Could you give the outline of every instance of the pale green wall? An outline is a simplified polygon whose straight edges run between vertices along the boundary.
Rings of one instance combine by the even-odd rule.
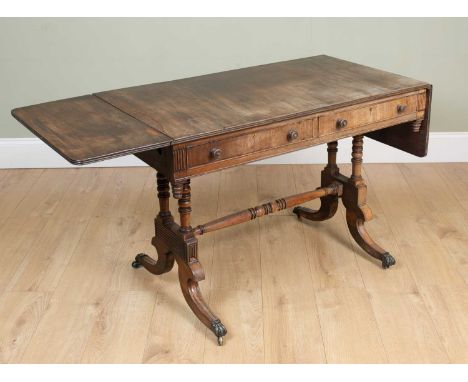
[[[320,54],[326,54],[387,70],[430,82],[434,85],[432,131],[468,131],[468,124],[459,122],[468,120],[466,100],[468,61],[468,19],[189,19],[37,19],[0,19],[0,137],[27,137],[32,135],[11,117],[10,110],[15,107],[115,88],[174,79],[230,69]]]

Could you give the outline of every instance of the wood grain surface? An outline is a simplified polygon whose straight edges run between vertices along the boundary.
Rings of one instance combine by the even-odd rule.
[[[218,136],[229,132],[291,120],[354,105],[431,88],[429,84],[398,75],[331,57],[322,55],[165,82],[101,92],[95,94],[14,109],[13,116],[66,159],[74,164],[84,164],[123,155],[139,153],[183,142],[191,142],[204,137]],[[384,142],[392,138],[393,146],[412,151],[411,145],[418,146],[418,153],[424,153],[427,145],[427,115],[421,128],[423,133],[413,137],[410,145],[404,143],[405,134],[398,138],[376,135],[374,136]],[[318,140],[291,147],[288,150],[319,144]],[[388,126],[368,126],[363,133]],[[421,99],[421,107],[426,107],[424,95]],[[287,136],[287,132],[281,135],[281,145]],[[395,124],[407,121],[395,120]],[[271,142],[271,147],[276,147],[275,142]],[[255,146],[253,152],[260,150]]]
[[[76,164],[84,164],[95,161],[152,149],[166,145],[170,143],[170,138],[130,116],[118,110],[95,96],[89,95],[80,97],[40,104],[12,110],[12,115],[19,121],[71,163]]]
[[[422,88],[425,84],[419,81],[327,56],[317,56],[178,80],[97,93],[97,96],[178,141],[192,139],[196,136],[211,135],[218,132],[249,127],[311,114],[332,108],[406,92]]]

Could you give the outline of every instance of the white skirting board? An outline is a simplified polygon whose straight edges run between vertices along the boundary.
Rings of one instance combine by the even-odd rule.
[[[421,158],[406,153],[368,138],[364,142],[364,163],[410,163],[433,162],[468,162],[468,132],[434,132],[430,134],[428,156]],[[54,168],[75,167],[62,158],[58,154],[37,138],[0,138],[0,168]],[[326,162],[326,145],[320,145],[314,147],[264,160],[254,163],[267,164],[322,164]],[[84,167],[122,167],[145,166],[145,164],[132,155],[122,157],[88,165]],[[351,138],[339,140],[338,163],[349,163],[351,150]]]

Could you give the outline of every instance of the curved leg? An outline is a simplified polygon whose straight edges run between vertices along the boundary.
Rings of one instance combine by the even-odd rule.
[[[328,220],[334,216],[338,207],[338,196],[330,195],[325,197],[320,198],[321,204],[319,210],[314,210],[300,206],[294,208],[293,213],[297,215],[298,219],[302,217],[309,220],[320,221]],[[321,186],[325,187],[331,184],[335,180],[333,176],[339,172],[336,162],[336,156],[338,149],[338,145],[337,141],[327,143],[328,162],[321,174]]]
[[[193,312],[205,326],[207,326],[217,337],[218,345],[223,345],[223,338],[227,332],[226,328],[210,309],[204,300],[199,287],[198,283],[205,278],[204,272],[200,262],[198,260],[198,241],[193,235],[190,224],[191,206],[190,180],[186,180],[180,184],[174,185],[173,188],[175,196],[178,200],[180,219],[179,235],[183,238],[183,251],[177,252],[176,257],[178,268],[179,279],[182,292],[187,303]]]
[[[376,244],[370,236],[365,228],[364,223],[372,218],[372,213],[370,209],[366,204],[366,198],[367,188],[361,174],[362,165],[363,135],[353,137],[352,156],[352,174],[348,181],[344,186],[342,198],[344,204],[346,208],[346,219],[349,230],[352,236],[359,246],[366,252],[373,257],[381,261],[384,269],[388,268],[396,263],[395,259],[386,251]]]
[[[196,316],[217,336],[219,346],[223,343],[223,338],[227,332],[224,326],[208,307],[202,296],[198,283],[204,279],[203,269],[198,260],[198,240],[194,237],[190,223],[191,207],[190,180],[186,180],[172,184],[173,197],[178,200],[180,219],[180,225],[175,223],[169,209],[169,184],[167,179],[162,175],[158,173],[158,195],[160,206],[160,211],[155,221],[155,236],[152,241],[158,252],[158,257],[157,261],[145,254],[137,255],[132,266],[136,268],[142,266],[152,273],[158,275],[170,271],[176,261],[178,265],[179,280],[182,292],[187,303]]]
[[[163,224],[167,224],[173,222],[173,218],[170,212],[169,205],[170,191],[168,179],[163,175],[157,172],[157,187],[160,210],[155,222],[155,236],[152,240],[152,245],[155,247],[158,254],[158,259],[156,260],[143,253],[138,254],[132,264],[132,268],[138,268],[142,266],[150,272],[156,275],[159,275],[168,272],[173,268],[174,262],[174,256],[161,240],[158,239],[160,230]]]
[[[320,199],[321,203],[319,210],[314,210],[304,207],[300,206],[293,209],[293,213],[297,215],[298,219],[302,217],[309,220],[316,221],[323,221],[332,218],[335,214],[337,210],[338,206],[338,196],[327,196]]]
[[[388,268],[396,263],[395,258],[386,251],[379,246],[370,236],[365,228],[364,223],[364,219],[360,218],[351,210],[346,210],[346,216],[347,224],[350,232],[352,236],[359,246],[366,252],[373,257],[381,261],[384,269]]]
[[[136,256],[134,261],[131,267],[138,268],[142,266],[151,273],[156,275],[160,275],[168,272],[173,269],[174,261],[174,255],[170,252],[165,253],[158,250],[158,259],[156,260],[147,255],[148,254],[141,253]]]
[[[200,320],[206,326],[217,336],[218,344],[220,347],[223,343],[223,338],[227,333],[226,329],[219,319],[210,309],[204,300],[198,283],[205,278],[203,269],[197,258],[191,258],[188,263],[178,256],[176,258],[178,266],[179,279],[182,292],[187,303],[193,312]]]

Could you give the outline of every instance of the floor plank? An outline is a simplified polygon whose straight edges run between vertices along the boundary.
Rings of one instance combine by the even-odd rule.
[[[75,174],[70,185],[64,194],[64,197],[60,199],[52,216],[58,220],[63,220],[72,219],[76,221],[88,220],[92,217],[97,216],[97,210],[103,193],[109,190],[109,183],[115,172],[120,170],[112,168],[101,168],[97,171],[92,168],[80,168]]]
[[[19,362],[37,327],[44,313],[47,308],[50,296],[48,293],[34,292],[6,292],[0,299],[0,363],[15,363]]]
[[[144,363],[203,363],[203,358],[206,332],[206,328],[193,314],[182,296],[178,279],[176,270],[157,277],[160,278],[160,285],[157,290],[155,307],[147,336],[147,340],[142,361]],[[204,281],[201,286],[202,291],[206,297]]]
[[[55,211],[61,200],[66,197],[67,192],[73,180],[78,176],[79,169],[47,169],[42,172],[40,177],[32,186],[27,196],[23,198],[14,211],[15,217],[25,217],[48,216],[52,215]]]
[[[261,287],[261,267],[259,243],[258,237],[259,233],[258,220],[249,222],[212,233],[214,240],[214,254],[211,272],[211,290],[209,304],[219,317],[227,328],[226,345],[221,349],[212,346],[214,342],[214,336],[208,331],[205,346],[204,362],[211,363],[256,363],[264,361],[263,346],[262,300]],[[258,203],[256,168],[252,166],[244,166],[223,172],[220,179],[217,217],[220,217]],[[200,240],[205,240],[203,235]],[[242,194],[242,198],[237,197]]]
[[[455,289],[451,287],[426,286],[421,289],[422,297],[434,322],[437,331],[452,363],[460,363],[464,364],[468,363],[468,291],[466,288],[460,289]]]
[[[259,232],[258,219],[250,222],[227,228],[211,234],[215,239],[215,254],[213,259],[212,278],[211,286],[215,289],[261,289],[261,266],[259,246]],[[223,173],[220,181],[218,217],[240,210],[250,205],[254,206],[258,202],[256,172],[256,168],[252,166],[244,166]],[[201,236],[200,240],[205,240],[210,234]],[[238,204],[243,203],[243,208]],[[237,198],[240,194],[243,198]]]
[[[293,173],[288,165],[256,165],[257,173],[258,205],[273,201],[281,197],[292,195],[296,193],[296,188]],[[293,215],[291,208],[277,212],[275,215]],[[253,206],[244,205],[244,208]]]
[[[432,224],[428,225],[427,229],[433,233],[438,239],[447,252],[454,260],[457,270],[468,283],[468,220],[467,215],[452,189],[451,184],[446,182],[431,165],[422,164],[417,166],[399,165],[406,180],[414,192],[414,195],[420,199]]]
[[[264,363],[263,339],[262,298],[261,289],[244,289],[234,288],[232,289],[212,289],[210,296],[210,306],[221,318],[229,333],[225,336],[225,343],[222,347],[216,346],[216,341],[215,337],[211,332],[207,332],[207,339],[205,345],[204,358],[203,363]]]
[[[19,217],[12,217],[5,220],[2,226],[0,226],[0,239],[1,243],[0,258],[0,294],[6,290],[11,289],[15,276],[20,269],[29,251],[36,244],[36,239],[43,229],[47,222],[46,218],[40,217],[27,218]]]
[[[394,235],[398,245],[424,241],[437,242],[438,238],[428,228],[433,223],[427,214],[423,202],[412,190],[406,180],[403,176],[398,165],[390,164],[369,164],[365,166],[365,173],[369,182],[372,186],[373,191],[376,196]]]
[[[301,223],[289,216],[269,216],[260,221],[260,241],[262,268],[262,283],[265,350],[265,362],[270,363],[317,363],[324,362],[325,358],[322,338],[314,293],[314,287],[309,266],[304,238],[300,225]],[[285,236],[289,240],[281,240]]]
[[[390,363],[448,363],[449,359],[432,320],[421,296],[417,293],[397,293],[379,290],[374,290],[370,292],[372,305],[384,346]]]
[[[70,260],[72,255],[88,224],[88,221],[82,220],[75,221],[72,219],[64,221],[60,219],[49,219],[45,224],[44,228],[35,238],[34,244],[27,253],[20,267],[12,279],[12,283],[11,290],[20,291],[47,291],[51,292],[55,290]],[[70,227],[70,229],[64,229],[64,227]]]
[[[464,281],[459,271],[456,260],[449,254],[441,241],[440,235],[434,227],[438,226],[438,217],[430,213],[424,200],[411,184],[408,176],[404,177],[398,165],[367,165],[366,171],[375,194],[380,202],[382,209],[394,235],[399,251],[399,259],[406,264],[416,282],[417,286],[424,285],[447,285],[445,284],[463,285]],[[453,200],[445,198],[445,204]],[[419,164],[414,168],[421,168]],[[400,198],[406,202],[401,203]],[[430,196],[426,193],[426,198]]]
[[[329,220],[321,222],[317,222],[301,219],[303,234],[305,238],[307,252],[315,290],[338,287],[344,287],[348,286],[362,288],[364,287],[361,275],[358,266],[355,253],[348,234],[345,220],[341,212],[342,206],[340,205],[339,210],[334,217]],[[297,192],[305,192],[315,189],[320,183],[319,178],[320,170],[316,166],[312,167],[303,165],[305,166],[294,166],[293,170]],[[304,204],[307,208],[318,209],[321,202],[314,201]]]
[[[136,168],[123,168],[114,172],[110,179],[106,184],[105,190],[102,194],[93,212],[93,216],[104,217],[131,217],[135,216],[135,212],[141,195],[143,191],[143,188],[146,183],[149,172],[148,168],[142,167]]]
[[[315,298],[313,291],[313,281],[310,272],[307,248],[304,236],[301,230],[301,224],[293,214],[291,209],[287,209],[278,214],[268,216],[259,220],[259,227],[262,280],[263,310],[265,353],[265,363],[289,363],[293,362],[310,363],[323,362],[325,358]],[[258,198],[261,203],[297,193],[294,171],[288,166],[261,165],[257,166]],[[311,291],[305,295],[296,293],[298,290]]]
[[[453,196],[462,206],[467,213],[468,211],[468,195],[466,191],[468,188],[468,163],[452,163],[448,164],[444,163],[435,163],[437,164],[432,164],[431,168],[436,170],[444,180]]]
[[[129,241],[125,243],[121,254],[116,260],[116,264],[113,272],[112,273],[109,290],[114,291],[139,291],[152,290],[156,292],[162,286],[158,277],[142,269],[135,269],[130,265],[138,253],[145,253],[154,258],[157,258],[157,254],[155,249],[148,238],[145,240],[139,240]]]
[[[45,313],[22,359],[26,363],[71,363],[79,362],[92,330],[94,324],[103,308],[103,299],[109,286],[116,260],[122,249],[125,239],[132,239],[131,232],[134,231],[135,221],[130,218],[101,218],[91,219],[66,268],[52,297],[49,308]],[[49,351],[44,353],[44,347]]]
[[[181,295],[176,266],[170,273],[160,276],[131,268],[130,263],[137,253],[144,252],[157,257],[150,241],[154,233],[153,220],[157,211],[155,172],[149,168],[94,168],[45,170],[0,170],[0,362],[53,363],[87,362],[94,363],[312,363],[317,362],[468,363],[467,291],[468,273],[468,222],[466,193],[468,164],[429,164],[419,165],[371,164],[364,166],[363,174],[368,183],[368,203],[375,217],[365,225],[371,236],[396,257],[397,265],[385,271],[355,244],[348,232],[342,206],[331,220],[319,223],[298,220],[289,210],[199,237],[199,256],[207,277],[200,285],[206,300],[228,329],[224,347],[217,347],[215,337],[192,313]],[[287,195],[319,187],[321,165],[239,167],[192,179],[193,225]],[[171,209],[177,220],[177,204],[172,198]],[[320,206],[317,200],[304,204],[312,209]],[[349,173],[350,165],[339,165],[344,173]]]
[[[40,169],[16,170],[3,170],[4,172],[0,182],[0,224],[4,224],[5,220],[10,217],[17,207],[29,192],[35,183],[37,182],[44,170]]]
[[[149,291],[131,291],[129,292],[113,292],[106,294],[102,303],[103,307],[95,323],[81,359],[81,363],[141,363],[146,342],[146,337],[151,319],[156,299],[156,293]]]
[[[326,356],[328,363],[386,363],[387,359],[373,311],[366,291],[356,288],[335,288],[316,292],[318,309]]]
[[[431,285],[447,286],[450,285],[456,288],[466,287],[467,286],[457,270],[457,265],[440,243],[419,242],[415,242],[411,244],[400,244],[400,259],[407,264],[415,280],[418,287],[422,286]]]

